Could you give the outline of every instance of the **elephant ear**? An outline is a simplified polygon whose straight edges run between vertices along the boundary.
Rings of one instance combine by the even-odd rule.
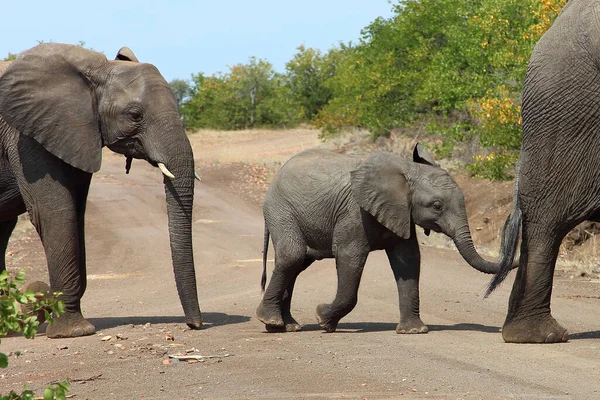
[[[139,62],[139,61],[135,55],[132,50],[127,47],[122,47],[118,52],[115,58],[115,60],[119,60],[135,62]]]
[[[417,163],[426,164],[431,166],[440,167],[435,161],[432,155],[421,143],[417,143],[414,148],[413,153],[413,161]]]
[[[398,157],[384,153],[375,153],[355,170],[351,172],[351,188],[354,197],[360,207],[375,217],[377,221],[400,237],[405,239],[410,237],[411,217],[409,185],[403,171],[402,165]]]
[[[96,172],[100,169],[102,156],[102,140],[95,108],[95,85],[89,77],[90,71],[97,71],[107,59],[99,53],[84,49],[78,46],[51,43],[39,45],[21,54],[17,60],[13,62],[0,79],[0,114],[7,123],[22,134],[33,138],[48,151],[71,166],[90,173]]]

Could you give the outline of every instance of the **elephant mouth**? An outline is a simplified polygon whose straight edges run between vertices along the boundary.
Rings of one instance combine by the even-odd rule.
[[[139,139],[135,138],[126,138],[128,139],[119,140],[107,145],[109,149],[117,153],[122,154],[129,158],[144,159],[148,159],[144,151],[143,152],[143,147]],[[149,159],[148,162],[152,163]]]
[[[161,163],[164,168],[164,164],[155,160],[149,159],[143,147],[141,141],[137,138],[133,137],[117,141],[107,146],[110,150],[118,154],[122,154],[126,157],[127,161],[127,171],[131,165],[131,159],[140,159],[145,160],[154,167],[160,168]],[[161,170],[164,174],[165,173],[162,167]],[[170,173],[165,175],[169,176]]]
[[[163,175],[171,179],[175,179],[175,176],[167,167],[164,162],[162,162],[150,159],[144,150],[141,141],[135,137],[129,138],[117,141],[107,146],[111,150],[117,153],[125,155],[126,159],[126,173],[129,173],[133,159],[142,159],[147,161],[151,165],[156,168],[159,168]],[[201,180],[198,174],[194,170],[194,176],[196,180]]]
[[[417,224],[426,231],[433,231],[437,233],[444,233],[444,232],[438,224],[434,223],[429,223],[425,224]]]

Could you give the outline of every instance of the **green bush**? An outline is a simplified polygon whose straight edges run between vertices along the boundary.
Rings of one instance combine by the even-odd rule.
[[[475,156],[473,162],[464,166],[473,176],[493,180],[511,180],[513,177],[508,171],[512,170],[518,158],[518,152],[505,152],[501,153],[493,152],[486,156]]]
[[[301,106],[293,96],[282,75],[275,73],[271,64],[265,61],[251,57],[248,64],[237,64],[229,68],[229,72],[208,77],[201,74],[193,75],[187,99],[181,107],[181,112],[185,126],[190,129],[209,128],[221,130],[235,130],[258,127],[287,127],[294,126],[301,122],[302,112]]]
[[[24,282],[24,272],[20,270],[13,280],[6,270],[0,273],[0,337],[6,336],[11,331],[20,332],[27,338],[33,339],[39,327],[38,314],[43,313],[49,324],[53,322],[53,317],[59,316],[64,313],[64,305],[62,301],[57,300],[58,292],[48,298],[44,293],[35,293],[31,290],[23,291],[19,288]],[[66,399],[65,393],[70,390],[68,382],[61,382],[56,385],[49,386],[44,390],[43,400],[55,399],[59,400]],[[31,390],[25,388],[21,394],[12,391],[7,395],[0,394],[0,400],[32,400],[36,397]],[[0,351],[0,368],[8,368],[8,356]],[[29,311],[25,314],[22,310],[23,306],[28,306]]]

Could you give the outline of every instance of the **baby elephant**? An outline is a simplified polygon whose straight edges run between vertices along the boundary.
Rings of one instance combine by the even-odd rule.
[[[265,290],[267,252],[270,234],[275,248],[275,266],[271,280],[257,311],[257,318],[264,323],[268,331],[299,331],[300,326],[290,313],[291,298],[297,276],[315,261],[325,258],[335,258],[338,282],[336,296],[332,304],[320,304],[316,309],[316,317],[321,327],[328,332],[334,332],[339,321],[355,307],[361,275],[369,252],[385,249],[397,283],[400,313],[400,321],[396,329],[396,333],[424,333],[429,330],[420,318],[419,298],[420,255],[415,225],[424,228],[427,235],[430,230],[444,233],[453,239],[461,255],[472,266],[483,273],[496,273],[500,265],[484,260],[475,250],[470,233],[462,192],[450,175],[436,164],[431,155],[422,145],[417,144],[413,152],[413,161],[394,154],[378,152],[365,159],[323,150],[308,150],[294,156],[280,170],[269,189],[264,202],[265,231],[262,286]]]

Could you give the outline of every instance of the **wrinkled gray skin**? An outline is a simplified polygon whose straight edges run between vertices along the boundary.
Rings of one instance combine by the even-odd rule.
[[[328,332],[334,332],[339,321],[355,307],[361,275],[369,252],[376,250],[386,250],[398,287],[400,318],[396,331],[400,333],[424,333],[429,330],[419,317],[419,297],[420,254],[415,224],[427,230],[444,233],[453,239],[465,260],[475,268],[486,273],[496,273],[499,265],[482,259],[474,248],[469,229],[462,192],[450,175],[436,165],[431,156],[421,145],[416,145],[412,161],[389,153],[376,153],[366,160],[323,150],[309,150],[296,155],[285,164],[275,178],[265,197],[264,206],[265,228],[263,289],[266,281],[266,262],[268,242],[271,234],[275,251],[275,266],[271,280],[257,311],[257,317],[265,324],[268,331],[299,331],[300,326],[291,315],[290,306],[295,281],[298,275],[315,261],[325,258],[335,258],[338,278],[337,294],[332,304],[319,304],[316,310],[316,317],[322,328]]]
[[[62,293],[67,312],[46,329],[48,337],[71,337],[93,334],[96,328],[81,315],[80,300],[86,289],[86,264],[84,230],[84,218],[87,196],[92,174],[101,168],[101,147],[105,146],[129,158],[144,159],[154,166],[162,162],[175,178],[164,177],[173,266],[178,290],[189,327],[200,328],[202,321],[197,295],[192,247],[191,225],[194,184],[194,161],[191,147],[180,120],[175,99],[167,83],[154,66],[138,62],[130,49],[122,48],[115,61],[109,61],[102,54],[75,46],[60,44],[41,44],[22,54],[5,69],[0,79],[0,253],[0,270],[4,270],[7,243],[19,215],[27,211],[40,236],[46,253],[51,289]]]
[[[513,240],[510,246],[517,246],[518,230],[522,229],[522,243],[520,249],[520,263],[509,301],[508,313],[502,331],[505,342],[526,343],[563,342],[568,340],[567,330],[552,317],[550,308],[554,269],[562,239],[576,225],[585,220],[600,221],[600,22],[600,0],[570,0],[550,28],[538,42],[531,57],[524,84],[522,111],[523,123],[523,138],[515,189],[515,207],[505,226]],[[491,283],[490,292],[508,275],[504,268]]]

